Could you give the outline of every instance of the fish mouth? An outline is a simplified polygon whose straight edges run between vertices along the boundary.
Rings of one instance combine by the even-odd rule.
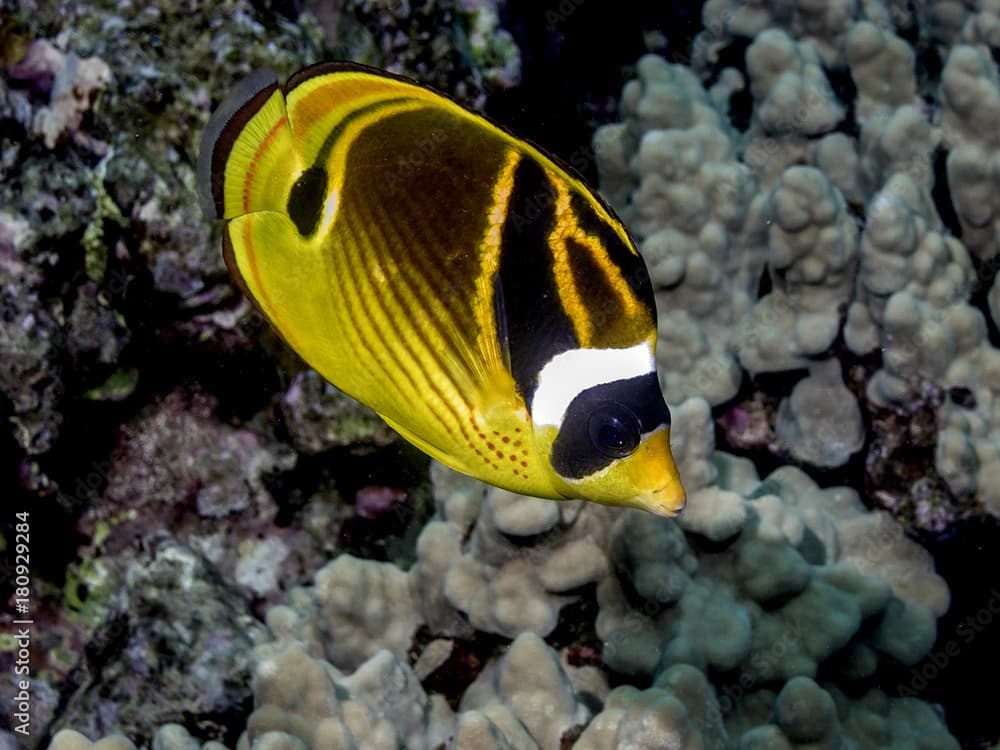
[[[678,515],[685,505],[686,501],[686,494],[679,482],[671,482],[660,488],[640,494],[633,499],[633,504],[637,507],[657,515],[665,517],[672,517]]]

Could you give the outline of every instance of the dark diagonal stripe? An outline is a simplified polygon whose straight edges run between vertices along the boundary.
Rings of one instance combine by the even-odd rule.
[[[618,292],[608,278],[604,270],[596,260],[591,250],[571,238],[566,239],[570,267],[574,286],[581,298],[592,301],[586,309],[589,320],[590,329],[594,334],[616,328],[622,321],[626,311]]]
[[[394,296],[398,304],[404,307],[404,315],[406,305],[419,307],[420,311],[414,311],[416,315],[424,315],[446,344],[450,344],[447,332],[453,324],[451,319],[440,317],[433,303],[444,300],[429,300],[416,284],[411,281],[414,270],[398,263],[400,253],[405,252],[405,247],[392,222],[380,221],[368,203],[363,203],[357,208],[360,223],[368,228],[368,245],[367,252],[371,253],[372,266],[380,266],[387,277],[391,277],[384,292]],[[427,354],[442,373],[448,374],[449,370],[437,347],[431,345],[414,324],[414,333],[421,336]],[[394,317],[383,305],[387,315]]]
[[[613,264],[621,270],[622,276],[640,303],[649,310],[651,319],[655,319],[655,304],[652,286],[645,263],[640,255],[625,244],[611,226],[601,219],[591,202],[598,200],[594,197],[574,192],[571,196],[571,207],[581,228],[588,234],[599,238]],[[618,221],[610,209],[606,209],[614,220]]]
[[[455,327],[466,336],[473,329],[463,330],[462,323],[468,318],[469,312],[463,302],[464,289],[457,289],[445,275],[446,271],[443,263],[431,264],[428,253],[414,250],[419,247],[426,247],[425,243],[440,243],[440,236],[424,236],[419,222],[408,225],[406,234],[395,217],[387,216],[380,206],[371,205],[372,201],[363,201],[358,209],[373,236],[378,235],[380,241],[372,244],[377,248],[384,248],[377,254],[384,268],[393,268],[396,272],[391,283],[404,285],[412,298],[428,313],[434,327],[448,340],[445,332]],[[416,284],[410,282],[411,277],[422,278],[433,300],[429,300]],[[438,303],[444,310],[445,317],[441,317],[437,307],[431,306],[430,301]],[[403,197],[400,202],[408,202],[408,198]]]
[[[450,111],[427,105],[417,110],[389,114],[360,133],[349,146],[344,190],[357,191],[359,201],[372,206],[391,246],[398,249],[395,257],[400,267],[423,278],[466,337],[476,334],[470,303],[480,267],[481,243],[488,220],[487,211],[505,146],[486,126],[473,123]]]
[[[507,320],[507,328],[512,374],[522,396],[530,409],[540,370],[554,355],[579,346],[572,324],[561,306],[559,290],[555,283],[552,254],[548,244],[548,237],[554,226],[556,194],[544,170],[531,157],[524,157],[516,168],[513,188],[502,232],[502,245],[498,273]]]

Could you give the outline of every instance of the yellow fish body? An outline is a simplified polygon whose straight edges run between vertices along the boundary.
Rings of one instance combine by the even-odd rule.
[[[239,84],[214,114],[203,137],[197,173],[207,212],[225,221],[224,253],[230,272],[287,343],[333,385],[372,408],[407,440],[454,469],[519,493],[554,499],[579,498],[673,515],[684,505],[684,494],[669,447],[670,417],[653,367],[657,316],[647,269],[620,221],[580,180],[539,149],[440,94],[407,79],[351,63],[323,63],[300,71],[281,87],[272,71],[257,71]]]

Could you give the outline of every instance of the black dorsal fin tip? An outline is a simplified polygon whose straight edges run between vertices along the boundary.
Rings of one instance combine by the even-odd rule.
[[[259,68],[237,83],[214,112],[203,133],[197,166],[197,183],[203,210],[208,218],[217,219],[223,216],[223,169],[228,155],[244,126],[263,104],[272,91],[279,86],[275,72],[266,68]]]
[[[288,78],[283,89],[284,93],[288,94],[294,89],[314,77],[332,74],[348,72],[364,73],[382,78],[391,79],[414,85],[422,86],[424,85],[405,75],[397,74],[364,64],[346,60],[334,60],[315,63],[298,71]]]

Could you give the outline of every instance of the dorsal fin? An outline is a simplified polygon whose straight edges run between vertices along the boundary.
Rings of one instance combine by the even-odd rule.
[[[291,146],[284,106],[284,100],[275,73],[263,68],[255,71],[235,85],[211,117],[203,134],[197,166],[197,181],[203,209],[210,218],[232,218],[252,210],[281,210],[275,195],[264,192],[263,179],[258,186],[247,186],[255,173],[277,167],[288,168],[285,150]],[[268,141],[284,122],[284,137],[277,143]]]

